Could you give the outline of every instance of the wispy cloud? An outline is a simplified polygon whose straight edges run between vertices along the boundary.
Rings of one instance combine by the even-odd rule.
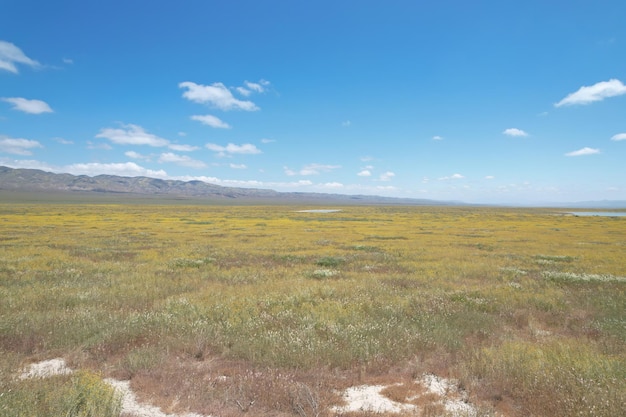
[[[509,136],[516,137],[524,137],[528,136],[528,133],[520,129],[516,128],[507,128],[509,129],[505,129],[502,133]]]
[[[379,180],[382,181],[391,181],[396,174],[394,172],[388,171],[380,175]]]
[[[19,72],[16,64],[21,64],[36,68],[41,66],[38,62],[30,58],[23,53],[22,50],[15,45],[9,42],[0,40],[0,70],[5,70],[16,74]]]
[[[157,162],[164,163],[173,163],[182,166],[194,168],[202,168],[207,167],[205,163],[201,161],[193,159],[186,155],[179,155],[171,152],[167,152],[161,154]]]
[[[90,141],[87,142],[87,147],[85,148],[92,150],[104,150],[109,151],[113,149],[113,147],[108,143],[94,143]]]
[[[61,144],[66,145],[70,145],[74,144],[74,142],[70,140],[65,139],[60,137],[57,137],[52,139],[56,140],[55,141]]]
[[[440,141],[444,139],[442,136],[436,135],[432,137],[432,140],[439,141]]]
[[[265,80],[261,80],[257,83],[246,81],[244,82],[245,88],[244,86],[236,87],[235,90],[240,94],[246,97],[250,96],[253,92],[258,93],[262,93],[266,92],[270,82]]]
[[[168,140],[149,133],[147,132],[140,126],[132,124],[126,124],[119,128],[104,128],[94,137],[107,139],[114,143],[124,145],[146,145],[154,147],[164,147],[170,144]]]
[[[246,144],[238,145],[230,143],[226,146],[223,146],[211,143],[209,143],[204,146],[210,150],[218,153],[219,156],[225,156],[235,154],[259,154],[263,152],[252,144]]]
[[[347,127],[351,126],[351,122],[350,120],[346,120],[341,123],[341,124],[343,127]]]
[[[266,144],[276,142],[276,140],[267,138],[262,138],[261,141],[261,143]]]
[[[446,181],[447,180],[453,180],[466,178],[464,176],[458,173],[456,173],[450,176],[446,176],[438,178],[438,180]]]
[[[47,103],[43,101],[39,100],[31,99],[31,100],[19,97],[11,97],[7,98],[1,98],[1,100],[9,103],[13,104],[13,109],[16,110],[31,114],[52,113],[53,111]]]
[[[133,159],[142,160],[149,160],[151,159],[150,156],[141,154],[137,152],[133,151],[128,151],[124,153],[125,155],[126,156]]]
[[[244,164],[235,164],[231,163],[230,165],[229,163],[229,167],[233,169],[247,169],[247,166]]]
[[[175,151],[184,152],[191,152],[200,149],[200,147],[191,145],[181,144],[170,144],[169,143],[168,148]]]
[[[252,102],[245,100],[240,100],[234,97],[230,90],[224,84],[219,82],[208,85],[202,85],[187,81],[179,84],[179,87],[187,89],[183,94],[183,97],[191,101],[199,103],[207,104],[224,111],[234,110],[255,111],[260,109]]]
[[[578,150],[566,153],[565,155],[568,156],[582,156],[586,155],[599,154],[601,150],[587,147],[585,147]]]
[[[357,176],[366,177],[368,177],[372,175],[371,171],[367,169],[364,169],[357,173]]]
[[[626,133],[621,133],[617,134],[612,137],[611,136],[611,140],[616,141],[626,140]]]
[[[167,147],[171,150],[188,152],[200,149],[196,146],[181,144],[173,144],[168,140],[147,132],[143,127],[132,124],[121,124],[121,128],[103,128],[95,137],[109,140],[113,143],[120,145],[143,145],[155,147]]]
[[[158,178],[166,178],[167,174],[165,171],[161,170],[156,171],[142,167],[133,162],[127,162],[125,163],[78,163],[66,166],[62,168],[62,172],[67,172],[76,175],[87,175],[91,176],[95,175],[104,174],[124,176],[144,176]]]
[[[555,107],[567,106],[570,105],[583,105],[602,100],[607,98],[626,94],[626,87],[619,79],[612,79],[608,81],[599,82],[590,86],[584,86],[575,92],[570,94],[556,104]]]
[[[0,152],[18,155],[32,155],[32,149],[39,148],[43,148],[43,146],[37,141],[20,138],[11,138],[7,136],[0,135]]]
[[[244,83],[248,89],[253,91],[257,93],[263,93],[267,91],[267,88],[270,84],[270,82],[262,79],[257,83],[246,81]]]
[[[314,163],[303,166],[299,171],[295,171],[286,167],[284,169],[285,174],[289,176],[293,176],[297,175],[304,176],[318,175],[323,172],[329,172],[342,167],[339,165],[329,165]]]
[[[206,114],[208,115],[192,115],[190,119],[198,121],[204,124],[214,128],[218,128],[227,129],[231,128],[231,126],[215,116]]]

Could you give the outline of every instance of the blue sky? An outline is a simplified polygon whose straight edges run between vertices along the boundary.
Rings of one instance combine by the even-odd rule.
[[[0,5],[0,165],[88,175],[108,174],[188,180],[197,179],[225,186],[269,188],[281,191],[325,192],[513,204],[626,199],[626,4],[623,0],[427,1],[178,1],[66,1],[1,0]]]

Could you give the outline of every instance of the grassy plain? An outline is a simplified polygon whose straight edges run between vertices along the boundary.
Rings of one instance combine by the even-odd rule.
[[[137,394],[170,412],[185,411],[216,415],[329,416],[329,407],[340,402],[338,390],[359,383],[411,381],[426,372],[459,380],[483,415],[525,416],[626,415],[626,218],[564,216],[558,210],[461,207],[345,207],[335,213],[306,213],[296,206],[213,206],[209,205],[0,203],[0,412],[5,416],[50,415],[50,410],[67,410],[56,415],[88,416],[107,394],[94,375],[129,379]],[[23,381],[14,377],[25,364],[61,356],[82,373],[45,380]],[[112,404],[108,416],[120,413]]]

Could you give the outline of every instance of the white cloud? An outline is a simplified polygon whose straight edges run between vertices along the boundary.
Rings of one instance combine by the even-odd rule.
[[[198,121],[204,124],[215,128],[230,129],[231,127],[230,125],[224,122],[219,118],[212,115],[192,115],[190,119]]]
[[[329,172],[342,167],[338,165],[328,165],[313,163],[304,166],[303,168],[298,171],[292,170],[286,167],[284,168],[286,175],[292,176],[299,175],[303,176],[318,175],[322,172]]]
[[[100,133],[95,136],[97,138],[104,138],[109,140],[114,143],[124,145],[146,145],[156,147],[162,147],[167,146],[171,143],[167,140],[146,132],[142,127],[131,124],[127,124],[118,129],[112,128],[107,128],[101,129]]]
[[[268,81],[264,80],[260,80],[259,83],[255,83],[247,81],[244,82],[244,83],[248,89],[258,93],[262,93],[266,92],[266,87],[270,84]]]
[[[461,179],[465,178],[463,175],[456,173],[450,176],[446,176],[438,178],[440,180],[444,180],[442,181],[449,180]]]
[[[263,93],[267,91],[266,87],[270,85],[269,81],[261,80],[257,83],[246,81],[244,83],[245,87],[236,87],[235,90],[240,94],[246,97],[250,96],[254,92],[259,93]]]
[[[578,150],[570,152],[565,154],[567,156],[580,156],[596,154],[600,153],[600,149],[588,148],[590,147],[585,147]]]
[[[205,145],[207,149],[212,151],[217,152],[221,155],[219,156],[224,156],[227,154],[258,154],[263,153],[255,145],[249,144],[237,145],[230,143],[226,146],[223,146],[211,143]]]
[[[261,143],[267,144],[270,143],[276,142],[276,140],[271,139],[267,138],[263,138],[262,140],[261,138]]]
[[[555,107],[558,107],[570,105],[583,105],[602,100],[607,98],[626,94],[626,87],[619,79],[612,79],[608,81],[599,82],[591,86],[584,86],[575,92],[570,94],[556,104]]]
[[[488,175],[484,177],[485,179],[490,180],[495,179],[495,176],[489,175]]]
[[[43,101],[33,99],[31,100],[19,97],[12,97],[10,98],[3,98],[0,100],[13,104],[13,109],[21,111],[26,113],[33,114],[49,113],[54,112],[47,103]]]
[[[390,181],[394,176],[395,178],[395,173],[391,172],[392,171],[388,171],[380,175],[379,180],[384,181]]]
[[[251,95],[252,93],[251,91],[243,87],[238,87],[234,89],[239,93],[239,94],[244,96],[247,97]]]
[[[128,151],[124,153],[127,157],[134,159],[143,160],[149,160],[150,158],[149,156],[143,155],[137,152],[133,151]]]
[[[330,182],[328,183],[320,184],[323,188],[327,188],[334,189],[342,188],[345,186],[341,183],[337,182]]]
[[[32,149],[37,148],[43,148],[43,146],[37,141],[19,138],[11,138],[0,134],[0,152],[19,155],[32,155]]]
[[[371,171],[367,169],[365,169],[356,174],[362,177],[368,177],[372,175]]]
[[[94,143],[90,141],[88,141],[87,144],[87,149],[100,150],[111,150],[114,148],[107,143]]]
[[[433,140],[439,141],[445,139],[442,136],[436,135],[432,137],[432,141]]]
[[[202,168],[207,167],[205,163],[201,161],[195,160],[185,155],[180,155],[169,152],[161,154],[158,160],[159,163],[174,163],[178,165],[187,167],[196,168]]]
[[[88,175],[90,176],[103,174],[125,176],[143,176],[159,178],[163,178],[167,177],[167,173],[162,170],[154,171],[140,166],[133,162],[127,162],[125,163],[110,163],[106,164],[100,163],[79,163],[70,165],[63,167],[62,172],[67,172],[76,175]]]
[[[41,65],[36,61],[31,59],[22,52],[20,48],[9,42],[3,41],[0,40],[0,70],[5,70],[16,74],[19,72],[17,68],[16,64],[23,64],[35,68],[39,67]]]
[[[55,137],[54,140],[59,143],[65,145],[70,145],[74,144],[74,142],[70,140],[65,139],[60,137]]]
[[[191,101],[199,103],[207,103],[223,111],[234,110],[256,111],[260,109],[252,102],[240,100],[236,99],[224,84],[218,82],[211,85],[203,85],[190,82],[181,82],[178,87],[188,89],[183,94],[184,97]]]
[[[201,149],[197,146],[181,144],[170,144],[169,143],[168,148],[175,151],[185,152],[189,152]]]
[[[231,163],[230,165],[229,163],[229,167],[233,169],[247,169],[247,166],[244,164],[235,164]]]
[[[509,136],[518,137],[525,137],[529,135],[524,131],[520,129],[514,128],[507,128],[509,129],[505,129],[502,133]]]
[[[626,140],[626,133],[621,133],[617,134],[612,137],[611,136],[611,140],[616,141]]]

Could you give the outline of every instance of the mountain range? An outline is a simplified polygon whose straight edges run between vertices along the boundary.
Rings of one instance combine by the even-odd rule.
[[[359,195],[291,192],[279,192],[272,190],[221,186],[200,181],[167,180],[140,176],[132,177],[109,175],[88,176],[63,173],[53,173],[35,169],[17,169],[0,166],[0,191],[27,194],[39,193],[43,195],[95,195],[119,198],[130,197],[150,197],[172,199],[184,199],[223,202],[261,203],[356,204],[430,205],[457,205],[463,203],[453,202],[446,202],[424,199],[414,199]]]
[[[296,192],[281,192],[265,189],[226,187],[197,180],[191,181],[169,180],[141,176],[133,177],[110,175],[89,176],[47,172],[35,169],[17,169],[0,165],[0,196],[11,193],[22,198],[26,195],[31,196],[40,196],[39,200],[49,198],[62,199],[70,196],[93,197],[109,197],[117,200],[126,198],[180,200],[195,200],[204,202],[276,204],[334,204],[425,205],[439,206],[470,205],[459,201],[444,201],[425,199],[399,198],[367,195],[355,195]],[[538,206],[560,208],[626,209],[626,200],[605,200],[600,201],[566,202],[547,202],[540,204],[520,204],[516,206],[523,207]]]

